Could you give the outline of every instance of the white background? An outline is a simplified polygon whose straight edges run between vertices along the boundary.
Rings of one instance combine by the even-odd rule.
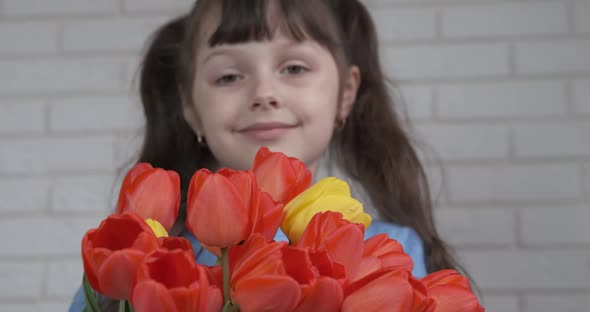
[[[377,0],[367,1],[378,25],[387,72],[397,81],[416,132],[427,148],[424,157],[428,162],[438,206],[436,213],[440,230],[456,250],[482,290],[488,311],[517,312],[588,311],[590,304],[590,56],[590,0]],[[188,9],[190,0],[0,0],[0,311],[64,311],[81,278],[80,241],[86,229],[96,226],[109,210],[119,171],[135,154],[142,122],[132,82],[140,51],[150,32],[165,19]],[[431,150],[440,155],[445,173],[433,160]]]

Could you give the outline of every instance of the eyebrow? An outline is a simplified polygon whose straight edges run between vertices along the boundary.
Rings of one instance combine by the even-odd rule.
[[[204,64],[208,62],[209,60],[218,55],[227,54],[225,53],[229,52],[229,49],[225,48],[224,48],[217,50],[211,53],[206,57],[205,58],[202,62],[202,64]]]
[[[206,63],[215,56],[225,54],[236,50],[236,48],[226,47],[219,47],[213,52],[208,55],[203,59],[202,64]],[[289,40],[287,40],[283,43],[279,43],[279,47],[283,49],[289,49],[294,48],[306,50],[310,50],[307,48],[303,48],[299,47],[304,42],[300,42]]]

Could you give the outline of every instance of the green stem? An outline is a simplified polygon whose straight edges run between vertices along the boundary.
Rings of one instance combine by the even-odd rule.
[[[223,289],[224,301],[228,302],[232,301],[230,299],[230,280],[229,261],[228,248],[221,248],[221,261],[222,265],[223,283]]]
[[[83,276],[83,289],[86,301],[86,306],[84,309],[85,311],[96,312],[100,312],[100,309],[97,303],[95,293],[90,284],[85,274]]]
[[[127,312],[135,312],[135,311],[130,302],[130,301],[127,300],[126,302]]]
[[[231,305],[232,307],[231,301],[228,300],[223,307],[222,312],[227,312],[231,311]]]
[[[127,304],[126,306],[126,300],[119,300],[119,310],[117,311],[122,312],[127,312],[126,308]]]

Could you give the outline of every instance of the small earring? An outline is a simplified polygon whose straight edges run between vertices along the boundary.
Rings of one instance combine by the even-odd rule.
[[[336,130],[343,130],[346,124],[346,119],[344,118],[339,118],[338,120],[337,118],[336,125]]]
[[[197,135],[197,140],[200,146],[201,145],[205,145],[204,143],[204,139],[200,132],[198,130]]]

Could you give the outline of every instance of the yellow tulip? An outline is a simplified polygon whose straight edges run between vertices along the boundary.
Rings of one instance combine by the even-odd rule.
[[[164,237],[168,237],[168,234],[166,230],[161,223],[156,220],[152,219],[145,219],[145,221],[150,227],[156,236],[157,237],[159,238]]]
[[[329,177],[321,180],[296,197],[285,206],[285,215],[281,227],[283,231],[292,243],[297,242],[314,215],[320,212],[329,211],[342,212],[343,218],[351,222],[363,224],[367,228],[371,223],[371,217],[364,212],[362,203],[351,196],[349,185],[344,181],[334,177]]]

